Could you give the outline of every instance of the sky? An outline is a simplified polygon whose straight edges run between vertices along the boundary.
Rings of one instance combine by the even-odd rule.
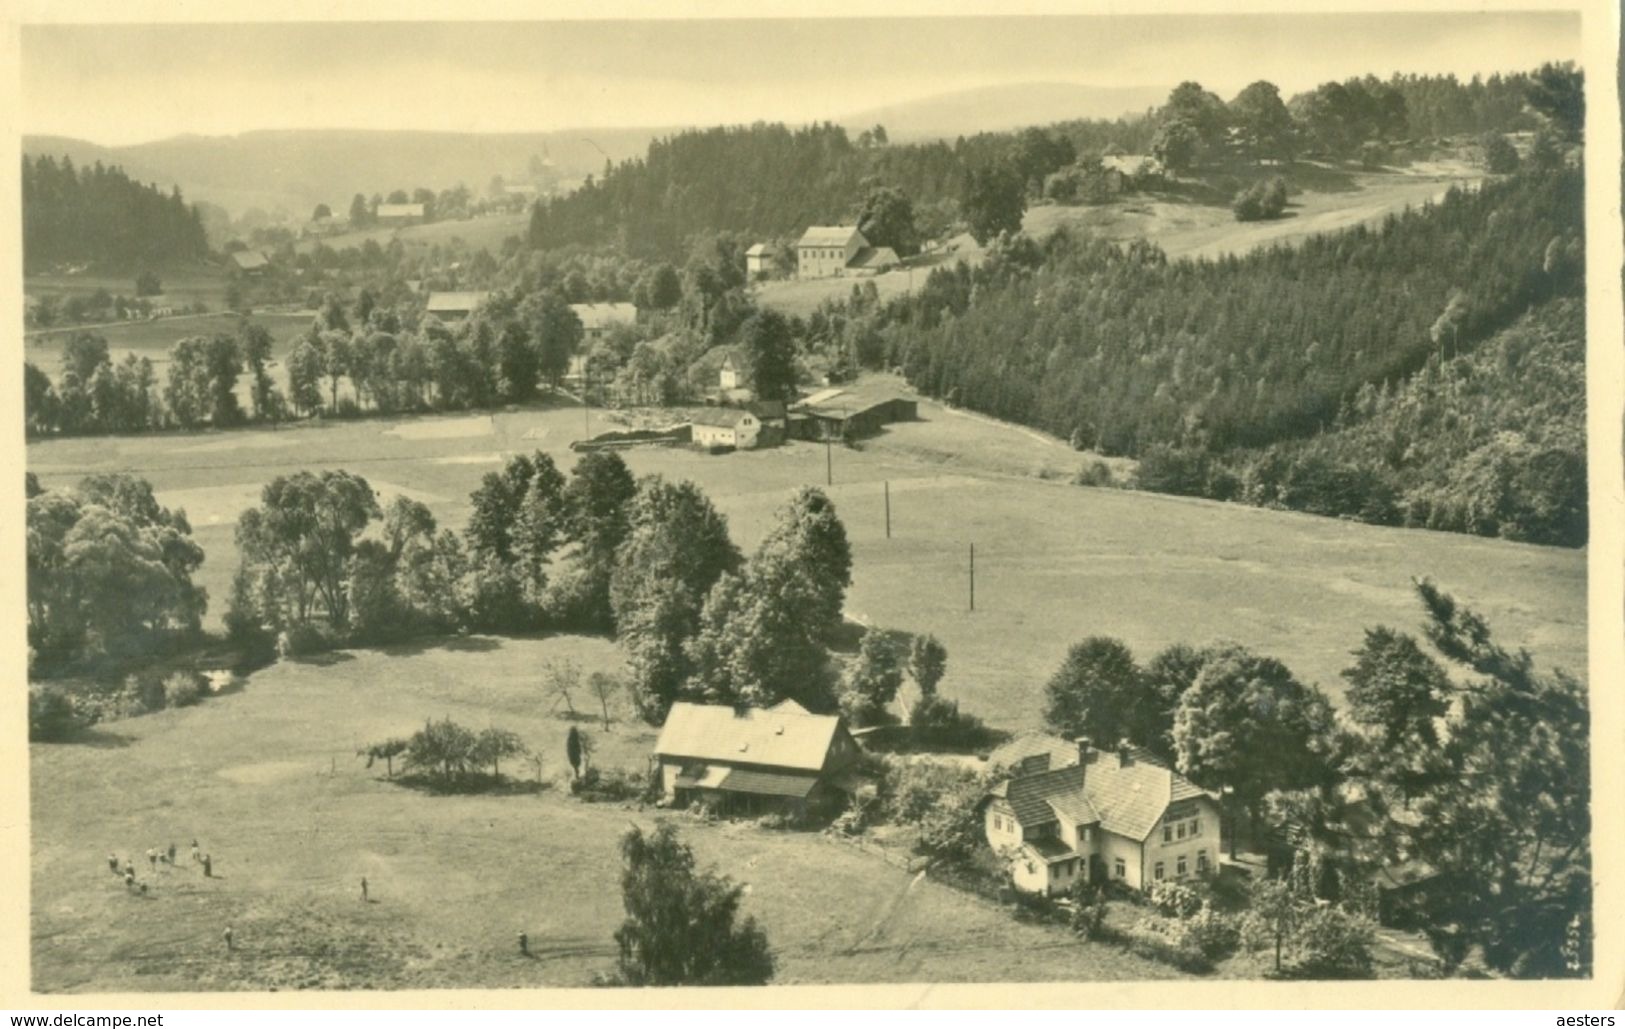
[[[119,145],[185,134],[224,135],[257,129],[332,128],[510,131],[836,119],[874,107],[980,86],[1039,81],[1162,88],[1192,78],[1227,98],[1256,78],[1270,79],[1288,95],[1328,79],[1395,72],[1458,73],[1527,70],[1546,60],[1578,60],[1582,48],[1577,14],[1524,12],[1240,16],[872,18],[675,21],[634,20],[550,22],[24,25],[21,38],[22,130]]]

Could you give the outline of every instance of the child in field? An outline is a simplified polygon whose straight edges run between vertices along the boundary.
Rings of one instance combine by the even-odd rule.
[[[131,870],[127,870],[124,877],[124,881],[127,891],[133,889],[135,883],[135,879],[133,869]]]
[[[119,864],[117,855],[111,852],[108,855],[108,863],[111,872],[116,875],[119,873]]]
[[[149,849],[146,853],[152,870],[156,873],[156,869],[158,858],[158,852],[154,849],[149,848]]]
[[[361,895],[364,903],[368,901],[368,880],[363,876],[360,881]]]
[[[167,856],[167,861],[169,865],[173,866],[175,862],[176,850],[176,846],[173,841],[168,845]]]
[[[194,864],[200,863],[202,858],[198,842],[195,838],[191,843],[191,858]]]

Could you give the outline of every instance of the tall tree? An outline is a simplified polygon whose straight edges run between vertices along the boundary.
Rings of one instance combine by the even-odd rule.
[[[1238,141],[1244,154],[1256,160],[1289,159],[1293,151],[1294,124],[1276,86],[1268,81],[1259,80],[1246,87],[1228,104],[1228,118],[1238,131]]]
[[[1060,667],[1046,685],[1045,721],[1051,730],[1068,738],[1087,737],[1108,748],[1125,739],[1144,747],[1156,747],[1168,717],[1163,698],[1150,686],[1127,646],[1117,639],[1095,636],[1073,645]]]
[[[614,935],[619,950],[618,973],[624,983],[635,986],[720,985],[761,985],[771,980],[775,963],[765,937],[752,918],[738,919],[744,889],[713,873],[697,871],[692,850],[678,839],[675,827],[666,822],[647,835],[635,826],[622,838],[622,897],[627,917]]]
[[[741,345],[745,351],[750,387],[759,400],[789,400],[795,397],[795,345],[788,320],[777,311],[763,310],[751,316],[741,329]]]
[[[985,245],[1002,233],[1013,234],[1020,231],[1026,205],[1024,184],[1018,174],[1004,164],[991,164],[968,169],[965,175],[965,185],[961,200],[961,208],[973,236]]]
[[[381,513],[376,497],[365,479],[344,471],[330,470],[315,474],[307,471],[276,477],[263,488],[260,505],[242,513],[235,532],[244,565],[253,571],[272,574],[281,588],[277,601],[286,608],[286,623],[305,623],[319,606],[335,628],[346,628],[349,620],[348,569],[360,533]]]
[[[891,247],[898,255],[906,257],[919,252],[919,240],[914,218],[913,206],[909,197],[899,189],[891,186],[876,186],[869,191],[865,197],[857,218],[857,228],[873,247]]]

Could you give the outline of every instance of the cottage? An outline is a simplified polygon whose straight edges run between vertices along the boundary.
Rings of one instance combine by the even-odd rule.
[[[662,793],[667,803],[680,806],[702,801],[729,813],[750,815],[773,812],[803,815],[833,811],[858,785],[850,776],[860,751],[839,716],[812,714],[788,699],[769,709],[676,702],[668,714],[655,747]]]
[[[751,280],[770,277],[776,272],[775,261],[779,250],[773,245],[764,243],[756,243],[747,250],[745,254],[747,278]]]
[[[1141,187],[1162,174],[1163,168],[1159,160],[1149,155],[1134,154],[1130,155],[1117,154],[1101,157],[1101,165],[1108,189],[1114,192]]]
[[[745,363],[735,350],[730,349],[724,356],[719,372],[719,388],[724,391],[734,390],[744,388]]]
[[[376,208],[375,221],[381,226],[402,226],[420,223],[425,220],[425,205],[421,203],[382,203]]]
[[[1054,894],[1065,893],[1078,882],[1118,881],[1140,890],[1158,881],[1205,875],[1216,869],[1220,854],[1220,810],[1217,795],[1196,786],[1143,749],[1123,744],[1111,751],[1095,750],[1087,740],[1078,740],[1070,764],[1045,768],[1063,740],[1027,750],[1025,769],[996,785],[983,800],[984,830],[989,846],[1009,860],[1015,887],[1028,892]]]
[[[854,256],[848,267],[851,271],[869,274],[877,274],[897,267],[901,263],[894,250],[889,247],[865,247]]]
[[[737,449],[750,449],[757,445],[761,429],[761,421],[747,409],[717,408],[698,413],[692,419],[692,441],[695,445],[705,447],[731,447]]]
[[[263,251],[255,250],[243,250],[232,253],[234,274],[249,277],[257,277],[263,275],[269,264],[269,260]]]
[[[490,295],[488,291],[456,291],[454,292],[430,292],[426,307],[426,313],[446,323],[461,322],[470,316]]]
[[[856,226],[812,226],[807,229],[797,243],[798,274],[799,278],[824,278],[844,275],[852,260],[870,244]]]

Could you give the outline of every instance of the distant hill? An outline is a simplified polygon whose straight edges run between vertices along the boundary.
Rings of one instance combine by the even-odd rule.
[[[651,139],[668,130],[652,129],[578,129],[549,132],[489,134],[433,132],[339,130],[256,131],[234,136],[182,136],[130,146],[106,147],[80,140],[51,136],[24,136],[23,151],[29,155],[68,155],[77,163],[120,164],[132,178],[158,183],[165,190],[177,183],[189,199],[209,201],[238,214],[250,207],[303,213],[319,202],[344,209],[353,195],[421,187],[439,190],[463,183],[479,195],[495,174],[515,180],[524,174],[532,158],[546,155],[564,180],[601,173],[605,160],[617,161],[644,154]]]
[[[1059,82],[1032,82],[976,88],[875,107],[840,118],[837,122],[855,132],[879,124],[885,126],[889,140],[898,142],[946,139],[987,131],[998,131],[1078,119],[1114,119],[1127,113],[1140,113],[1165,101],[1169,91],[1166,87],[1101,87]]]

